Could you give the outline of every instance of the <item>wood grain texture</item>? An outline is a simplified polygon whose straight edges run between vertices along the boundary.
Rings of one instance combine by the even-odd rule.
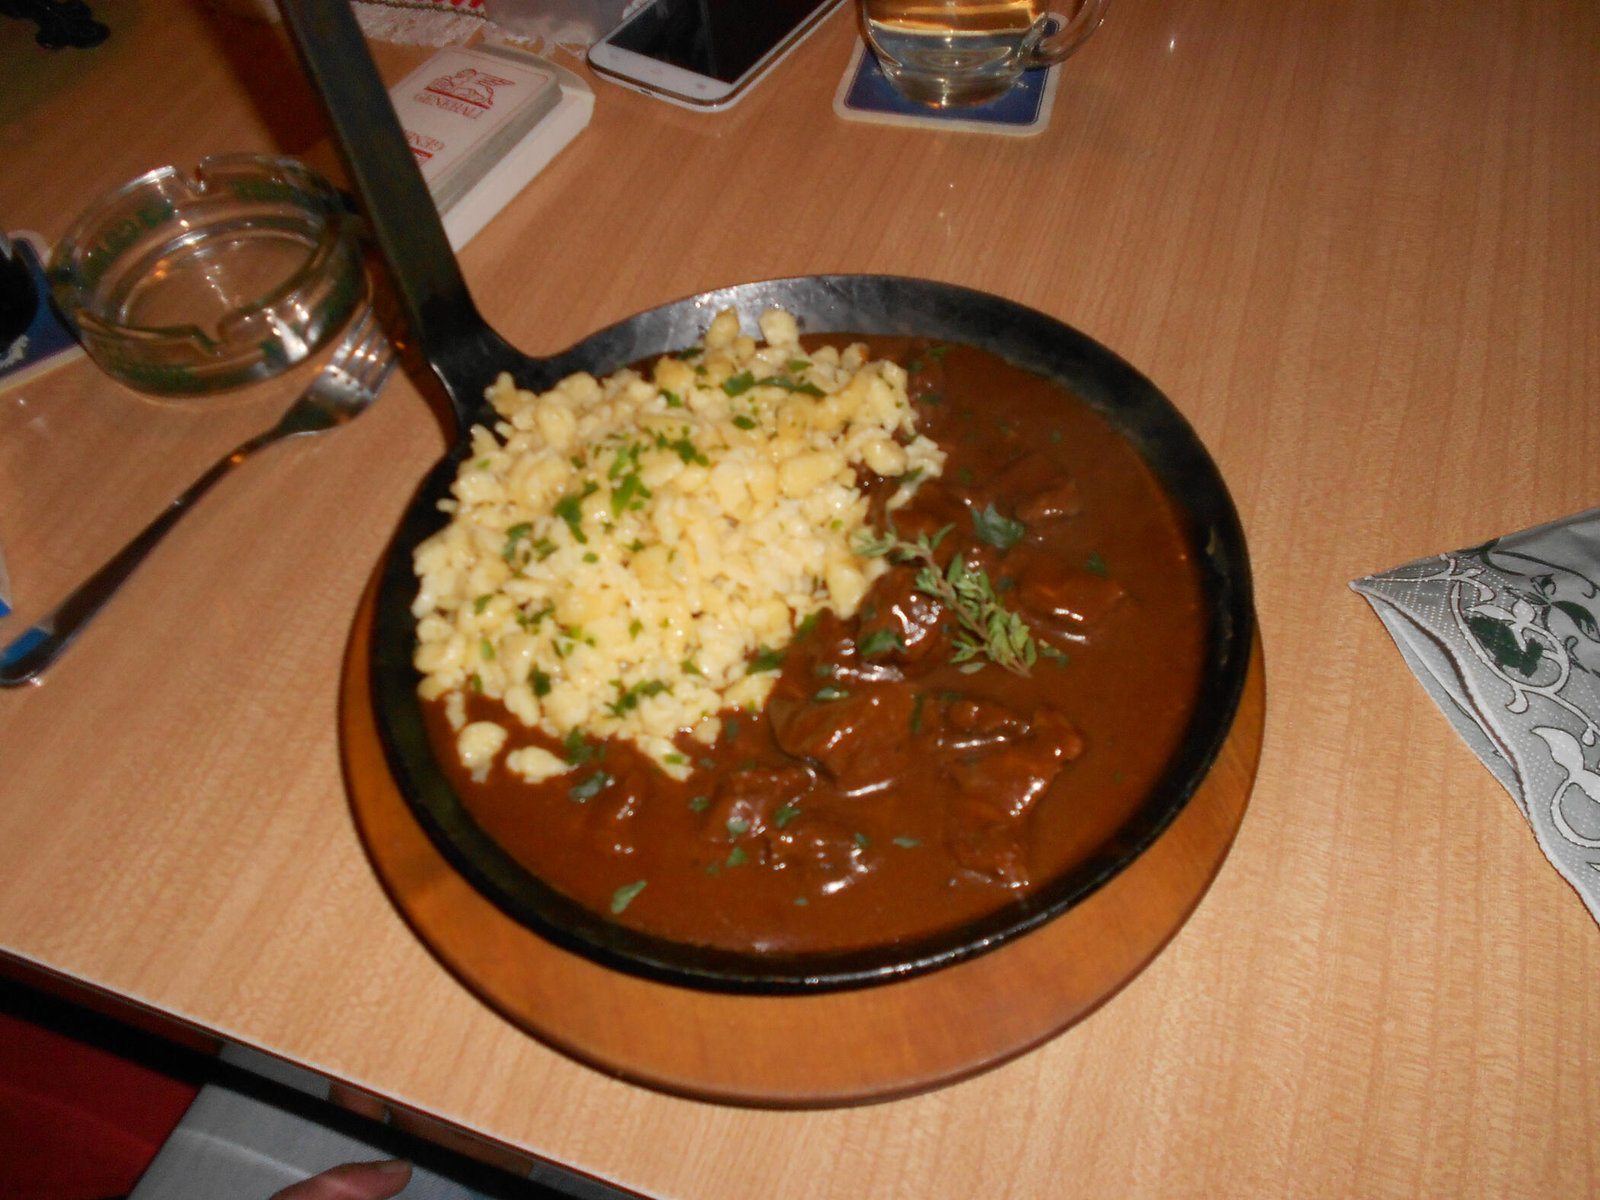
[[[370,569],[442,437],[414,381],[396,378],[374,410],[343,431],[265,456],[206,499],[38,689],[0,694],[0,945],[6,952],[499,1139],[660,1197],[1559,1197],[1590,1195],[1600,1174],[1600,931],[1539,851],[1511,801],[1434,710],[1347,579],[1591,506],[1600,494],[1600,71],[1600,10],[1582,0],[1505,7],[1482,0],[1245,0],[1226,6],[1118,0],[1101,32],[1065,67],[1050,130],[1025,142],[845,124],[829,108],[855,32],[841,13],[728,114],[690,114],[598,83],[594,123],[461,254],[479,303],[510,339],[540,354],[660,301],[741,279],[841,270],[937,277],[998,292],[1079,327],[1139,365],[1193,422],[1228,477],[1251,541],[1271,700],[1256,791],[1234,847],[1202,905],[1153,964],[1085,1022],[995,1071],[908,1100],[825,1112],[763,1112],[677,1099],[607,1077],[526,1037],[443,971],[394,911],[363,855],[341,780],[337,723],[341,655]],[[95,52],[39,52],[22,22],[0,22],[0,215],[53,240],[90,194],[154,166],[227,150],[318,151],[322,130],[276,29],[219,17],[201,4],[101,0],[113,38]],[[19,611],[0,634],[42,611],[216,456],[287,401],[286,393],[205,409],[154,406],[77,364],[0,397],[0,534]],[[419,55],[381,47],[395,77]]]

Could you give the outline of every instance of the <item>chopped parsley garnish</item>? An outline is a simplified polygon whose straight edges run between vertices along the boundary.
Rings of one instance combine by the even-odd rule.
[[[1108,577],[1109,571],[1103,556],[1097,552],[1091,552],[1084,563],[1087,570],[1100,577]]]
[[[595,748],[587,742],[582,730],[575,728],[570,730],[563,740],[563,756],[568,763],[574,766],[582,765],[595,756]]]
[[[775,811],[773,818],[773,822],[776,827],[781,829],[798,817],[802,811],[793,802],[785,804]]]
[[[802,394],[815,398],[822,398],[827,394],[816,385],[807,380],[798,380],[786,375],[777,375],[758,381],[763,385],[774,386],[791,393]]]
[[[870,658],[898,651],[906,651],[906,644],[902,635],[897,631],[886,629],[879,629],[867,632],[857,643],[858,653],[864,658]]]
[[[915,848],[922,844],[920,840],[916,838],[908,836],[897,836],[892,839],[894,846],[905,848]]]
[[[643,482],[637,471],[626,474],[611,491],[611,508],[614,516],[619,516],[626,510],[643,508],[643,502],[652,496],[652,492]]]
[[[613,915],[621,914],[628,906],[646,887],[647,881],[639,880],[615,889],[610,902],[610,910]]]
[[[813,700],[819,702],[831,702],[846,698],[851,694],[847,689],[829,685],[818,689],[813,695]]]
[[[821,399],[826,393],[816,385],[806,380],[797,379],[788,374],[779,374],[760,379],[755,378],[753,372],[748,369],[726,379],[721,385],[724,392],[730,397],[738,396],[758,386],[772,386],[791,393],[798,393]],[[798,369],[804,370],[810,364],[799,364]],[[796,364],[791,363],[789,368],[794,369]]]
[[[725,824],[730,838],[736,838],[749,832],[751,826],[748,820],[741,818],[730,818]]]
[[[737,427],[743,430],[751,430],[756,428],[758,423],[754,418],[741,414],[732,418],[732,423]]]
[[[519,542],[531,535],[532,527],[530,523],[520,523],[509,528],[506,532],[506,539],[502,552],[502,558],[508,561],[514,557]]]
[[[761,645],[750,661],[747,668],[747,674],[752,674],[781,669],[784,656],[783,650],[773,650]]]
[[[597,770],[569,789],[569,797],[578,803],[583,803],[597,795],[613,782],[613,777],[606,772]]]
[[[694,445],[686,431],[683,436],[675,440],[670,439],[663,433],[657,433],[656,438],[657,448],[674,450],[685,465],[697,464],[704,466],[709,465],[709,458]]]
[[[972,516],[977,536],[982,541],[1001,550],[1008,551],[1026,535],[1026,526],[1020,521],[1004,517],[991,502],[985,509],[972,511]]]
[[[575,541],[585,545],[588,539],[581,527],[582,512],[581,507],[582,501],[599,489],[597,483],[590,479],[585,485],[581,493],[564,495],[554,506],[553,510],[568,526]]]
[[[536,697],[544,697],[550,693],[552,685],[550,676],[542,670],[535,669],[531,674],[530,678],[533,692]]]
[[[671,691],[671,685],[661,679],[651,679],[637,682],[630,686],[624,686],[620,680],[614,680],[613,684],[618,690],[618,699],[607,704],[607,708],[611,715],[619,718],[629,711],[637,707],[641,698],[648,697]]]

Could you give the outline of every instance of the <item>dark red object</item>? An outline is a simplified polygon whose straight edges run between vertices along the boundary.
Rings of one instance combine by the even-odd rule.
[[[106,1051],[0,1011],[0,1200],[99,1200],[127,1195],[198,1093],[196,1087]]]

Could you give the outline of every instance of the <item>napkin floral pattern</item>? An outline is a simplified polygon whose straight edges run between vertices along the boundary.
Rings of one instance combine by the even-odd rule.
[[[1353,581],[1350,586],[1370,602],[1415,674],[1470,747],[1510,792],[1529,822],[1544,853],[1600,921],[1600,508],[1552,523]]]

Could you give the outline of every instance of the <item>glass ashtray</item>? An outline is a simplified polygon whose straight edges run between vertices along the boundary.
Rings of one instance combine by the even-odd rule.
[[[312,355],[345,324],[365,291],[365,275],[352,215],[339,192],[319,173],[293,158],[231,153],[205,158],[190,175],[170,166],[150,171],[94,202],[56,245],[47,270],[53,298],[94,362],[117,380],[144,393],[188,397],[225,390],[273,376]]]

